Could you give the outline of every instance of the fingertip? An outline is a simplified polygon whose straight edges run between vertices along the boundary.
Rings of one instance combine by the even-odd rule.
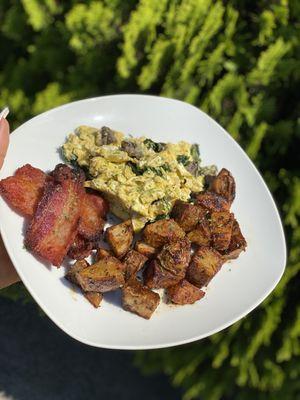
[[[0,121],[0,168],[2,167],[7,150],[9,142],[9,125],[8,121],[4,118],[3,117]]]

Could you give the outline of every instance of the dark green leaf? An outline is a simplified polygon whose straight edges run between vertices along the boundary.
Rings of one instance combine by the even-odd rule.
[[[189,157],[185,155],[178,155],[177,158],[178,163],[180,163],[185,166],[188,165],[189,161]]]
[[[151,149],[156,152],[160,152],[164,150],[166,148],[166,144],[164,143],[157,143],[153,141],[150,139],[145,139],[144,142],[147,148]]]

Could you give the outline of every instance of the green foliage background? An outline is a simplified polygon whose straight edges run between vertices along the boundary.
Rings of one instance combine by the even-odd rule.
[[[185,399],[216,400],[232,396],[236,399],[300,399],[300,302],[299,298],[300,242],[300,160],[299,156],[300,134],[299,119],[300,47],[300,2],[296,0],[214,0],[104,0],[100,1],[16,0],[0,0],[0,107],[9,104],[14,128],[33,115],[66,102],[90,96],[124,92],[138,92],[158,94],[181,99],[194,104],[207,112],[223,125],[248,153],[262,172],[277,201],[284,221],[289,251],[289,258],[286,273],[273,294],[252,314],[225,331],[198,343],[167,350],[137,353],[137,363],[146,371],[164,371],[175,385],[183,386]],[[23,296],[25,291],[15,287],[1,294],[15,297]]]

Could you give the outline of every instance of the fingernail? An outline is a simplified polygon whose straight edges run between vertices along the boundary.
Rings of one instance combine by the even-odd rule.
[[[0,121],[5,118],[6,118],[9,113],[9,109],[10,108],[6,107],[0,112]]]

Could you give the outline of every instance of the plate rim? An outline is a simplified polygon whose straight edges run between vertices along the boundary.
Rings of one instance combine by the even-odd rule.
[[[100,344],[89,340],[83,339],[72,333],[66,327],[65,329],[48,308],[44,305],[42,300],[35,293],[31,288],[30,282],[23,276],[22,269],[18,269],[14,254],[8,243],[8,238],[4,232],[4,229],[0,219],[0,233],[7,252],[12,263],[26,288],[42,310],[46,310],[45,313],[60,329],[76,340],[80,342],[93,347],[117,350],[149,350],[167,348],[178,346],[197,341],[222,331],[247,315],[266,299],[272,292],[278,284],[282,277],[286,268],[287,258],[287,248],[285,234],[279,211],[276,203],[271,193],[260,172],[245,151],[229,133],[220,124],[204,111],[197,107],[184,101],[163,96],[129,93],[123,94],[117,94],[91,97],[70,102],[53,108],[37,115],[26,121],[13,131],[12,130],[11,135],[17,135],[22,128],[33,121],[51,114],[57,111],[58,109],[63,110],[76,104],[81,103],[94,102],[102,99],[134,97],[144,97],[162,101],[167,100],[175,103],[179,103],[196,110],[209,119],[212,124],[216,125],[238,150],[242,152],[244,156],[254,169],[257,177],[262,184],[267,194],[275,212],[276,219],[279,227],[279,232],[283,250],[283,256],[280,274],[256,301],[243,312],[224,323],[217,328],[211,330],[204,334],[194,336],[187,339],[179,340],[173,340],[172,342],[150,345],[114,345]]]

